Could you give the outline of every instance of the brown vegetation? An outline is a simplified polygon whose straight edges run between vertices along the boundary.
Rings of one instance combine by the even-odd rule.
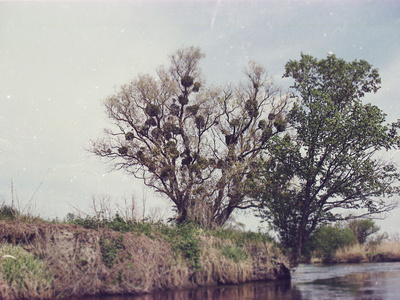
[[[361,244],[357,243],[351,246],[344,247],[340,248],[336,251],[331,263],[348,263],[371,262],[400,262],[400,242],[392,241],[386,241],[376,245],[372,244]],[[320,263],[322,259],[313,257],[311,260],[312,263]]]
[[[200,253],[198,264],[192,261],[183,253],[176,250],[172,242],[165,238],[160,232],[154,231],[148,235],[129,232],[123,233],[106,228],[90,229],[72,224],[52,224],[41,222],[28,224],[15,221],[0,221],[0,257],[7,255],[11,248],[20,251],[16,258],[0,258],[0,298],[5,299],[28,298],[48,298],[103,294],[136,294],[156,291],[208,285],[240,283],[257,280],[271,280],[290,277],[289,271],[284,265],[279,251],[270,243],[259,241],[247,241],[239,247],[233,239],[213,234],[198,229],[196,233],[199,239]],[[37,273],[38,278],[22,277],[18,280],[12,280],[11,271],[5,267],[18,263],[19,268],[30,269],[19,260],[29,255],[42,271]]]

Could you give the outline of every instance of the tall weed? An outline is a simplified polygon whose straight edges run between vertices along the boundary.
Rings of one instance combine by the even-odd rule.
[[[46,263],[35,257],[20,246],[6,244],[0,245],[0,275],[7,284],[6,288],[0,290],[0,299],[17,298],[22,298],[26,295],[29,295],[33,298],[46,296],[50,298],[52,293],[52,275],[49,271]]]

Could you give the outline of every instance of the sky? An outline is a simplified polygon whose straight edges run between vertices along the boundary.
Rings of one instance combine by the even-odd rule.
[[[366,96],[365,101],[379,106],[387,115],[387,121],[392,122],[400,117],[400,1],[324,1],[320,0],[298,1],[291,0],[263,1],[199,1],[127,1],[0,1],[0,200],[10,204],[13,198],[20,208],[46,218],[64,218],[68,212],[92,212],[93,200],[110,199],[116,205],[122,205],[124,199],[136,198],[138,212],[146,208],[145,214],[158,213],[169,215],[171,204],[168,199],[160,198],[136,180],[121,171],[111,171],[111,166],[89,152],[91,141],[102,135],[103,130],[109,126],[103,103],[105,99],[115,93],[121,85],[128,83],[139,74],[148,73],[154,75],[156,67],[168,64],[168,56],[181,47],[199,46],[206,56],[200,65],[208,83],[218,85],[242,80],[244,68],[249,60],[254,60],[265,66],[277,84],[288,87],[291,79],[282,79],[285,63],[289,60],[299,59],[302,52],[323,59],[330,52],[347,61],[364,59],[378,69],[382,79],[382,87],[377,94]],[[384,220],[376,222],[390,235],[400,231],[400,209],[396,209]],[[237,218],[251,229],[259,224],[250,213]],[[400,165],[400,153],[393,151],[387,156]]]

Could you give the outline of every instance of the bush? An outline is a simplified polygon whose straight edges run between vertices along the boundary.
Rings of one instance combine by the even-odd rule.
[[[253,232],[249,231],[247,232],[239,230],[231,229],[227,229],[219,228],[221,229],[212,230],[208,230],[208,234],[225,239],[229,239],[233,241],[239,247],[250,242],[257,243],[261,242],[262,243],[268,243],[273,242],[273,240],[268,234],[260,232]]]
[[[335,226],[324,226],[315,231],[311,236],[309,241],[307,245],[308,252],[310,257],[311,254],[318,258],[321,258],[323,262],[330,262],[334,257],[336,250],[341,247],[348,246],[355,244],[357,240],[350,228],[342,228],[337,225]]]
[[[112,219],[103,219],[96,217],[87,216],[84,218],[75,215],[71,213],[67,213],[67,222],[89,229],[108,228],[122,233],[127,232],[132,232],[138,234],[144,234],[152,238],[153,226],[157,226],[160,224],[154,224],[148,223],[144,221],[135,221],[131,220],[125,221],[117,212]]]
[[[13,207],[12,206],[3,204],[0,208],[0,220],[14,220],[19,214],[18,210]]]

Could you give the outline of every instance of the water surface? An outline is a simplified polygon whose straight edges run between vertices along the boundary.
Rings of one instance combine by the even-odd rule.
[[[235,285],[229,285],[194,289],[196,290],[186,290],[166,292],[137,296],[103,296],[79,298],[87,300],[185,300],[189,299],[200,300],[206,299],[219,300],[225,300],[270,299],[283,300],[346,299],[357,299],[394,300],[400,299],[400,263],[369,263],[365,264],[347,264],[325,265],[300,265],[294,273],[291,281],[258,282]]]

